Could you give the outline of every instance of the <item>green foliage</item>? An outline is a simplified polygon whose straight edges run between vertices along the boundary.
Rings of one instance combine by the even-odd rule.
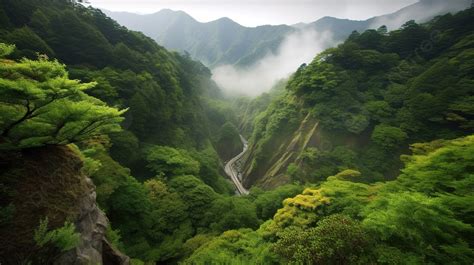
[[[127,182],[127,180],[130,176],[130,170],[122,166],[111,158],[103,144],[95,142],[89,142],[82,146],[82,153],[84,162],[84,166],[82,169],[93,181],[97,191],[97,201],[102,210],[108,211],[110,206],[108,201],[112,193],[121,185]]]
[[[47,43],[33,31],[28,27],[26,26],[21,28],[16,29],[8,33],[6,37],[9,43],[14,43],[19,50],[19,51],[13,53],[12,55],[17,58],[26,57],[33,59],[37,56],[38,53],[50,56],[54,55],[54,53]]]
[[[113,230],[110,225],[108,225],[106,231],[105,236],[109,243],[117,249],[118,249],[122,251],[124,250],[123,242],[122,244],[121,239],[120,231],[116,230]]]
[[[345,169],[356,167],[356,153],[350,149],[344,146],[338,146],[330,150],[319,150],[319,149],[310,147],[303,151],[301,155],[302,164],[298,167],[294,169],[298,173],[294,173],[293,179],[305,182],[309,182],[313,183],[322,180],[329,175],[333,175]]]
[[[228,160],[236,155],[241,152],[242,148],[242,144],[241,142],[239,133],[236,127],[230,122],[226,122],[220,129],[218,133],[218,136],[216,144],[217,146],[217,150],[220,156],[223,160]]]
[[[276,100],[263,112],[256,117],[254,123],[254,129],[250,140],[251,144],[250,148],[253,149],[254,153],[249,164],[251,164],[254,171],[263,170],[261,169],[269,167],[269,162],[272,161],[272,156],[276,154],[276,148],[279,146],[280,142],[291,135],[292,131],[297,128],[299,120],[303,114],[296,111],[298,106],[291,99],[285,98],[283,95],[279,97],[283,100]]]
[[[200,163],[200,168],[198,177],[206,184],[211,187],[212,187],[215,192],[223,194],[232,194],[234,191],[234,187],[219,173],[219,169],[221,166],[221,162],[220,158],[214,148],[209,144],[206,148],[200,151],[195,151],[191,152],[192,157]]]
[[[83,141],[98,135],[120,130],[119,122],[124,119],[120,117],[125,111],[109,107],[99,100],[86,95],[83,91],[93,86],[95,83],[81,83],[77,80],[70,80],[64,66],[56,61],[47,61],[44,57],[36,61],[23,59],[19,62],[5,61],[0,62],[0,106],[1,110],[0,121],[0,130],[3,141],[2,148],[11,149],[33,147],[51,144],[65,144]]]
[[[445,15],[421,26],[413,21],[406,23],[402,28],[387,33],[385,28],[352,34],[345,42],[320,54],[308,65],[302,65],[290,79],[286,88],[286,94],[270,103],[270,107],[256,121],[254,136],[249,143],[255,147],[246,173],[257,182],[262,178],[266,183],[281,176],[267,169],[281,166],[277,158],[291,156],[285,165],[298,165],[299,169],[291,168],[293,175],[291,179],[314,182],[348,168],[353,168],[363,173],[366,182],[395,178],[402,164],[399,156],[407,151],[410,143],[430,141],[437,139],[454,139],[472,133],[473,61],[473,29],[469,22],[474,14],[467,10],[454,15]],[[294,112],[305,114],[310,113],[312,119],[319,122],[315,138],[305,147],[317,147],[323,157],[329,157],[329,152],[335,147],[342,146],[354,154],[354,158],[349,165],[333,159],[308,159],[301,164],[298,155],[290,154],[286,148],[275,149],[285,143],[300,144],[299,131],[305,129],[305,116],[295,117],[295,126],[280,126],[275,133],[265,126],[270,121],[280,119],[280,111],[273,110],[276,105],[281,112],[290,101]],[[283,133],[288,127],[291,132]],[[268,145],[274,148],[264,148]]]
[[[381,124],[375,127],[372,133],[371,139],[378,145],[389,150],[392,149],[398,145],[403,145],[403,142],[407,139],[407,135],[404,131],[397,127],[388,126]]]
[[[148,193],[148,196],[151,202],[151,212],[148,213],[151,223],[147,231],[148,242],[156,244],[147,256],[147,260],[166,260],[180,255],[182,246],[186,240],[192,236],[193,232],[192,224],[188,219],[187,206],[178,193],[169,191],[165,184],[157,180],[153,179],[145,182],[145,187]]]
[[[279,255],[287,260],[289,264],[367,264],[361,258],[368,247],[370,242],[368,236],[359,223],[344,215],[333,215],[318,222],[316,227],[304,230],[295,229],[295,230],[290,229],[283,232],[279,235],[279,239],[274,246],[274,251]]]
[[[284,185],[272,190],[264,192],[256,188],[251,188],[251,196],[255,196],[254,204],[255,204],[258,219],[267,220],[272,218],[273,216],[282,205],[282,201],[288,198],[293,197],[302,192],[302,187],[297,185]]]
[[[177,176],[170,180],[168,184],[170,188],[171,188],[179,193],[186,204],[188,208],[188,212],[189,216],[193,223],[194,227],[207,227],[208,224],[203,223],[205,216],[218,196],[209,186],[205,185],[202,181],[197,178],[193,176]]]
[[[15,50],[15,46],[13,45],[9,45],[4,43],[0,43],[0,58],[4,58],[6,56],[10,54]]]
[[[311,259],[328,258],[321,263],[328,264],[372,264],[429,263],[438,264],[451,263],[468,264],[474,254],[471,244],[474,231],[472,225],[472,186],[474,182],[466,165],[472,164],[472,154],[473,138],[471,136],[450,141],[439,141],[423,144],[417,144],[412,147],[415,156],[403,158],[407,164],[398,179],[384,183],[369,185],[350,181],[360,177],[360,172],[347,170],[329,178],[316,189],[306,189],[303,193],[285,201],[283,206],[269,223],[260,227],[264,232],[264,238],[276,240],[275,250],[289,261],[298,264],[318,264],[322,262]],[[337,247],[345,247],[358,236],[351,236],[347,229],[337,229],[339,214],[356,219],[358,235],[364,235],[363,243],[351,246],[349,250],[356,250],[353,257],[348,249],[339,256]],[[342,237],[341,244],[332,236],[327,239],[332,244],[324,244],[325,236],[314,232],[320,228],[324,218],[328,218],[326,225],[329,231]]]
[[[83,173],[91,177],[97,187],[99,206],[105,210],[111,222],[107,230],[108,239],[133,258],[133,264],[171,264],[181,261],[185,264],[389,264],[470,264],[474,256],[472,248],[474,203],[472,170],[474,141],[472,137],[412,145],[413,157],[402,156],[406,166],[397,180],[372,184],[362,182],[376,179],[388,172],[388,177],[397,176],[398,156],[410,143],[442,138],[450,139],[470,133],[472,127],[472,92],[473,60],[472,12],[443,16],[426,25],[409,22],[401,29],[387,34],[386,27],[352,35],[345,43],[318,56],[311,64],[301,66],[288,83],[286,91],[267,95],[243,104],[240,128],[249,135],[252,130],[250,163],[253,176],[260,174],[279,158],[280,145],[302,127],[317,128],[311,136],[299,134],[288,142],[304,142],[304,148],[286,162],[291,179],[311,184],[302,193],[300,185],[287,185],[271,191],[252,189],[250,196],[230,197],[228,185],[219,173],[220,161],[213,146],[240,148],[236,117],[230,112],[237,108],[224,102],[210,79],[210,71],[201,64],[178,54],[168,52],[143,35],[122,28],[98,10],[73,4],[68,1],[4,0],[0,8],[0,41],[18,46],[0,44],[0,58],[27,57],[16,61],[0,59],[0,141],[5,149],[76,143],[82,149]],[[39,253],[48,258],[38,258],[39,264],[49,264],[55,254],[74,247],[79,237],[71,223],[49,232],[47,220],[41,222],[34,236],[38,246],[53,248]],[[441,33],[440,41],[428,52],[416,50],[433,30]],[[15,208],[1,204],[0,223],[14,221]],[[42,55],[36,61],[37,52],[57,57],[53,61]],[[9,191],[2,183],[0,193],[8,195]],[[121,120],[127,131],[119,132]],[[69,64],[68,72],[58,61]],[[128,108],[125,120],[119,116]],[[219,136],[210,137],[220,129]]]
[[[255,205],[245,198],[239,198],[228,197],[224,198],[220,198],[213,202],[206,219],[211,230],[215,232],[222,232],[229,230],[243,228],[248,228],[257,229],[260,223],[257,217]]]
[[[275,254],[271,253],[269,243],[264,241],[258,233],[249,229],[242,229],[240,230],[230,230],[204,244],[194,252],[192,256],[185,260],[183,264],[257,264],[279,264]]]
[[[389,102],[385,101],[370,101],[365,104],[365,108],[369,114],[371,120],[378,122],[382,122],[389,119],[393,113],[393,110],[390,105]]]
[[[0,8],[0,19],[6,23],[0,23],[0,42],[16,44],[18,49],[8,58],[19,58],[25,56],[30,59],[37,58],[36,53],[45,54],[67,64],[71,79],[83,80],[90,83],[97,83],[81,93],[98,98],[109,105],[122,109],[129,109],[122,124],[126,132],[112,134],[112,157],[131,169],[133,175],[140,179],[146,179],[153,176],[154,172],[146,168],[144,148],[152,145],[169,146],[183,149],[200,151],[207,148],[211,138],[211,116],[203,107],[203,102],[218,101],[225,105],[217,87],[210,79],[210,71],[203,65],[177,53],[169,52],[141,33],[130,31],[109,18],[100,10],[75,4],[71,1],[5,0]],[[232,118],[232,111],[227,111],[218,127]],[[22,102],[15,110],[19,115],[23,114],[26,103]],[[219,175],[219,191],[225,193],[223,178]],[[72,115],[78,116],[87,109],[75,110],[79,106],[74,106]],[[43,138],[27,141],[29,145],[48,140]],[[46,124],[53,130],[56,124]],[[89,114],[99,114],[91,110]],[[9,113],[8,118],[16,117]],[[85,108],[86,104],[77,104]],[[2,107],[1,113],[7,113]],[[72,82],[64,83],[73,86]]]
[[[48,218],[44,218],[46,219],[40,220],[40,225],[35,231],[34,235],[34,239],[37,245],[41,248],[46,248],[50,247],[57,248],[61,252],[69,250],[76,247],[79,243],[80,239],[80,234],[75,232],[75,225],[69,222],[65,222],[63,227],[58,228],[53,230],[48,230]]]
[[[441,264],[456,261],[462,264],[467,264],[474,256],[474,251],[470,248],[468,243],[462,239],[465,233],[472,235],[474,231],[472,226],[455,219],[453,213],[438,199],[431,198],[419,193],[395,193],[384,196],[370,204],[364,211],[365,218],[363,222],[364,227],[375,237],[401,249],[409,250],[421,258],[424,262]]]
[[[407,163],[396,183],[404,188],[409,188],[421,191],[431,196],[446,193],[452,193],[458,196],[463,196],[468,195],[472,190],[474,181],[470,167],[474,162],[474,135],[450,141],[437,141],[429,143],[412,145],[413,156],[409,157],[405,156],[404,159]]]
[[[148,149],[147,154],[147,158],[148,166],[153,172],[159,176],[164,176],[169,177],[188,174],[196,175],[199,173],[200,165],[197,161],[193,159],[191,155],[185,150],[181,149],[176,149],[171,147],[163,146],[156,146]]]
[[[120,132],[110,134],[110,138],[113,143],[112,147],[110,149],[110,153],[113,158],[122,165],[126,166],[130,166],[138,159],[140,155],[139,151],[140,147],[138,138],[130,131],[124,130]]]

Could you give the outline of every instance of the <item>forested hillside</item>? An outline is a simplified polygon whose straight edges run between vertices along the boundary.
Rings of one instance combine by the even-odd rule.
[[[329,177],[318,185],[309,185],[301,194],[283,201],[283,205],[271,219],[261,225],[258,230],[244,229],[228,231],[208,242],[204,243],[182,264],[377,264],[470,264],[474,258],[473,225],[473,188],[472,165],[474,161],[474,138],[470,136],[450,141],[440,140],[429,143],[412,145],[411,149],[414,155],[405,157],[406,164],[398,178],[392,181],[367,184],[362,182],[365,176],[354,170],[346,170]]]
[[[226,64],[242,66],[249,66],[257,62],[270,53],[276,54],[281,44],[288,35],[296,32],[300,34],[312,32],[331,37],[331,43],[338,43],[344,41],[350,34],[354,30],[362,31],[386,24],[390,30],[396,29],[404,22],[412,19],[418,22],[425,22],[438,15],[462,10],[470,6],[471,0],[452,0],[448,2],[441,0],[422,0],[393,13],[359,21],[332,17],[324,17],[311,23],[301,23],[295,26],[285,25],[267,25],[255,27],[247,27],[240,25],[228,18],[223,18],[205,23],[198,22],[188,14],[182,11],[162,10],[156,13],[143,15],[126,12],[118,12],[104,11],[110,16],[121,24],[131,29],[140,31],[155,40],[166,48],[182,52],[186,51],[194,58],[201,61],[211,68]]]
[[[225,98],[211,79],[210,69],[186,56],[168,51],[143,34],[122,27],[99,10],[68,0],[0,0],[0,264],[148,265],[153,264],[471,264],[474,260],[474,135],[474,9],[438,17],[424,25],[409,21],[398,30],[388,31],[386,27],[352,34],[345,42],[320,54],[308,65],[303,65],[287,80],[283,80],[270,91],[256,98]],[[248,150],[233,178],[241,176],[250,193],[239,196],[231,182],[224,177],[224,163],[242,151],[239,133],[250,139]]]
[[[389,32],[383,27],[361,33],[355,32],[343,44],[319,54],[310,65],[301,65],[287,85],[286,94],[271,103],[269,108],[257,118],[251,141],[251,151],[246,162],[245,183],[249,186],[255,183],[270,187],[293,181],[314,183],[345,169],[358,169],[370,181],[395,178],[402,164],[398,156],[409,153],[408,144],[439,139],[453,139],[473,132],[473,51],[472,9],[454,15],[445,15],[425,24],[418,24],[412,21],[405,23],[401,29]]]
[[[187,51],[192,57],[201,61],[210,67],[213,67],[226,64],[251,64],[261,57],[265,56],[268,51],[276,52],[280,43],[282,42],[286,34],[293,32],[295,29],[286,25],[273,26],[269,25],[254,27],[256,28],[245,27],[235,22],[228,18],[223,18],[206,23],[199,22],[183,11],[162,10],[156,13],[147,15],[142,15],[124,12],[112,12],[106,11],[106,13],[123,25],[134,30],[140,31],[154,39],[166,48],[182,52]]]
[[[210,79],[210,71],[201,64],[175,53],[170,53],[142,34],[130,31],[118,25],[99,10],[86,8],[63,1],[6,1],[2,1],[2,30],[0,36],[0,41],[16,44],[16,49],[10,58],[36,58],[38,52],[68,65],[69,77],[87,82],[93,81],[98,84],[86,92],[111,105],[129,109],[123,123],[124,131],[111,135],[112,145],[111,151],[112,157],[122,164],[131,168],[138,177],[148,177],[152,172],[143,170],[146,155],[144,149],[150,145],[166,145],[199,151],[213,149],[210,143],[209,123],[216,122],[215,126],[222,126],[226,120],[209,120],[204,113],[205,105],[199,97],[219,98],[219,91]],[[212,151],[209,155],[216,158]]]
[[[2,165],[10,169],[2,172],[2,184],[13,177],[14,182],[2,191],[2,232],[16,228],[31,231],[36,227],[27,227],[17,221],[25,216],[15,215],[14,207],[20,205],[16,192],[22,184],[21,178],[14,177],[18,169],[13,165],[21,163],[21,154],[33,148],[74,144],[84,164],[83,173],[92,178],[97,188],[97,199],[100,206],[111,220],[112,228],[120,232],[124,243],[118,247],[133,257],[139,257],[146,261],[166,260],[177,256],[182,243],[197,232],[199,227],[209,228],[211,223],[219,221],[224,228],[226,221],[209,214],[205,217],[189,215],[187,208],[193,208],[200,215],[198,203],[207,209],[235,201],[225,194],[233,193],[231,184],[222,177],[220,161],[216,151],[217,146],[236,141],[225,135],[226,122],[233,120],[232,114],[220,108],[220,92],[210,79],[210,71],[202,65],[178,54],[169,52],[144,35],[124,29],[100,11],[67,1],[2,1],[0,7],[1,26],[0,41],[17,46],[2,46],[1,93],[1,129]],[[33,216],[33,221],[39,225],[39,220],[48,217],[48,204]],[[168,195],[153,198],[153,189],[166,190]],[[180,197],[189,192],[189,196],[204,196],[200,202]],[[12,246],[2,244],[2,258]],[[159,205],[174,202],[167,211]],[[258,224],[256,218],[244,216],[251,223]],[[217,134],[212,129],[222,127],[223,133]],[[157,176],[161,179],[140,183]],[[20,160],[9,160],[13,153]],[[24,252],[14,258],[25,259]],[[225,207],[225,212],[232,212],[233,207]],[[224,212],[216,208],[215,213],[220,215]],[[32,238],[25,238],[26,242],[31,242]],[[183,176],[173,180],[172,176]],[[55,218],[55,227],[59,224]],[[229,227],[240,227],[236,224]]]

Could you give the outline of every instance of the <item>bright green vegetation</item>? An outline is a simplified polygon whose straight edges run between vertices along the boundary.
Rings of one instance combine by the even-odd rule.
[[[14,86],[2,92],[2,100],[14,101],[2,106],[2,122],[14,128],[2,128],[2,134],[13,146],[20,147],[47,144],[63,144],[80,141],[98,134],[108,133],[111,140],[110,154],[114,160],[131,169],[133,176],[141,180],[153,177],[157,174],[147,164],[148,150],[156,146],[164,146],[186,150],[200,163],[200,177],[220,193],[228,193],[229,187],[215,165],[220,162],[214,147],[218,140],[214,128],[220,128],[228,121],[235,122],[229,114],[218,120],[208,113],[213,111],[211,103],[224,105],[218,89],[210,79],[210,71],[202,65],[176,53],[170,53],[142,34],[124,29],[97,9],[87,8],[64,1],[14,1],[4,0],[0,8],[2,23],[0,27],[0,41],[15,44],[16,48],[7,58],[16,60],[27,57],[14,65],[2,64],[2,74],[7,75],[3,85],[14,84],[9,82],[21,79],[25,83],[21,91],[16,91]],[[27,65],[51,72],[42,80],[35,80],[37,73],[24,72]],[[34,139],[30,137],[31,121],[36,122],[41,120],[44,130],[43,135],[36,134]],[[121,132],[110,133],[119,129],[114,119],[123,120]],[[36,81],[41,81],[41,92],[37,88]],[[47,91],[47,86],[56,86],[55,90]],[[37,60],[37,52],[43,55]],[[104,126],[104,122],[110,123],[110,127]],[[99,124],[102,131],[96,130]],[[8,75],[14,71],[17,75]],[[56,108],[59,104],[65,108]],[[82,83],[73,80],[78,78]]]
[[[327,50],[319,55],[308,65],[302,65],[289,81],[285,95],[272,102],[267,110],[257,117],[250,143],[254,151],[249,157],[246,167],[247,183],[268,186],[293,180],[314,183],[345,169],[356,169],[361,172],[366,181],[379,180],[396,177],[402,164],[398,156],[408,153],[408,144],[439,139],[451,139],[473,133],[473,57],[472,9],[454,15],[441,16],[426,24],[419,25],[412,21],[407,22],[402,28],[388,33],[385,27],[360,33],[354,32],[342,45]],[[270,178],[280,179],[271,183]]]
[[[84,164],[83,173],[91,177],[97,187],[98,202],[111,221],[110,239],[129,255],[148,261],[164,261],[176,259],[185,241],[198,233],[218,233],[228,229],[247,227],[257,228],[260,222],[253,204],[246,199],[231,198],[232,188],[219,169],[221,162],[215,148],[218,138],[213,128],[220,128],[233,119],[230,111],[216,112],[222,119],[211,116],[213,104],[225,106],[217,88],[210,80],[210,71],[202,65],[176,53],[170,53],[143,35],[121,27],[98,10],[84,7],[65,1],[5,1],[0,4],[0,41],[17,46],[1,45],[1,60],[0,125],[2,158],[36,147],[40,149],[74,143],[79,147]],[[10,198],[16,198],[14,186],[7,186],[12,175],[2,173],[2,198],[7,198],[1,205],[1,220],[5,228],[14,221],[18,212]],[[204,210],[213,209],[208,215],[203,216]],[[55,220],[53,228],[59,224]]]
[[[82,238],[73,224],[83,209],[84,199],[96,200],[88,176],[96,187],[98,205],[111,221],[105,236],[114,246],[132,258],[134,264],[471,264],[474,259],[474,174],[473,100],[474,48],[472,10],[440,17],[424,26],[409,22],[402,29],[388,33],[385,28],[352,34],[346,42],[321,54],[309,65],[302,65],[289,81],[280,83],[274,90],[254,100],[241,98],[231,102],[225,100],[210,79],[209,69],[185,56],[168,52],[143,35],[121,27],[99,11],[66,1],[0,0],[0,166],[5,167],[0,173],[0,263],[47,264],[66,251],[73,249]],[[251,136],[245,184],[257,183],[247,196],[234,196],[232,186],[222,175],[222,162],[241,150],[239,131]],[[430,37],[433,45],[428,51],[417,49]]]
[[[107,235],[118,248],[137,260],[148,262],[174,262],[192,253],[187,240],[198,238],[211,238],[227,230],[245,228],[255,229],[276,212],[284,198],[296,195],[303,189],[294,185],[268,192],[256,189],[249,197],[232,197],[233,190],[220,171],[222,163],[217,152],[232,143],[238,152],[242,148],[237,130],[233,124],[236,120],[231,107],[222,100],[217,89],[209,79],[209,71],[201,65],[177,54],[167,52],[142,35],[122,29],[98,11],[60,1],[39,3],[15,1],[2,6],[2,14],[16,14],[2,17],[8,20],[0,35],[3,42],[14,43],[17,47],[1,44],[0,54],[7,59],[1,59],[1,142],[4,155],[19,154],[34,147],[39,149],[67,145],[81,156],[84,164],[81,171],[92,179],[96,186],[98,204],[106,213],[111,222]],[[25,244],[40,242],[46,252],[38,252],[38,262],[54,252],[54,256],[68,249],[75,237],[71,224],[63,227],[56,219],[51,225],[43,223],[36,234],[24,239]],[[18,218],[16,186],[6,186],[14,175],[23,173],[10,172],[2,177],[2,193],[7,199],[1,206],[2,228],[7,229]],[[38,43],[25,40],[31,35],[43,39],[42,43],[50,47],[42,50],[32,46]],[[92,48],[98,49],[102,47],[100,60],[90,54]],[[114,46],[131,53],[115,54]],[[62,31],[61,23],[69,23],[68,32]],[[21,31],[27,35],[20,35],[13,39],[12,32]],[[32,219],[42,220],[45,216],[32,215]],[[85,45],[86,49],[72,50],[78,45]],[[75,218],[73,213],[63,218]],[[48,54],[38,56],[34,51]],[[95,38],[81,44],[88,37]]]
[[[54,262],[55,258],[62,252],[72,249],[78,245],[80,240],[80,234],[75,231],[75,225],[69,222],[65,222],[63,227],[48,231],[48,218],[40,221],[40,223],[34,235],[34,240],[38,248],[35,254],[37,259],[33,262],[44,263],[44,264]],[[43,257],[47,258],[44,260],[40,259]]]
[[[474,161],[474,136],[449,141],[437,141],[430,143],[412,145],[414,155],[405,157],[406,164],[397,180],[372,184],[360,183],[360,174],[345,172],[328,178],[319,185],[307,189],[301,194],[283,201],[283,205],[270,221],[265,222],[257,231],[243,229],[226,232],[198,248],[185,264],[204,264],[218,259],[222,264],[244,264],[250,262],[260,264],[470,264],[474,257],[473,240],[474,229],[472,224],[474,213],[472,208],[474,181],[471,168]]]
[[[102,134],[120,130],[119,122],[123,120],[120,116],[125,112],[107,106],[101,101],[82,92],[93,87],[95,83],[81,83],[76,80],[70,80],[64,66],[55,61],[49,61],[41,57],[38,61],[23,59],[19,62],[5,60],[0,63],[0,83],[1,89],[0,93],[1,137],[5,142],[1,143],[0,148],[8,149],[17,148],[25,148],[46,145],[75,143]],[[13,46],[4,46],[0,47],[0,54],[7,55],[13,51]]]

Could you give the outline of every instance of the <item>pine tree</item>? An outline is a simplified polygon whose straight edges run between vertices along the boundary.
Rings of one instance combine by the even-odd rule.
[[[108,106],[100,100],[87,95],[84,91],[95,86],[95,83],[82,83],[78,80],[70,80],[64,66],[57,61],[51,61],[45,56],[41,56],[38,60],[23,59],[18,62],[4,59],[0,60],[0,149],[12,149],[25,148],[46,145],[61,145],[78,142],[102,134],[120,130],[119,123],[124,119],[120,116],[127,110],[119,110]],[[13,51],[14,47],[0,43],[0,58],[7,55]]]

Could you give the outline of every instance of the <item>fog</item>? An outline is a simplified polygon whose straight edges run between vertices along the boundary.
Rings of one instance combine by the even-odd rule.
[[[415,18],[416,22],[421,23],[425,22],[429,20],[436,15],[443,14],[447,12],[452,12],[454,13],[465,9],[469,7],[471,3],[471,0],[452,0],[448,1],[432,0],[422,0],[420,5],[415,8],[411,7],[410,12],[395,13],[394,15],[383,16],[379,17],[371,24],[371,28],[376,28],[382,25],[386,25],[389,30],[394,30],[399,28],[406,22],[410,20]]]
[[[276,53],[269,53],[253,65],[244,68],[227,65],[221,66],[213,69],[213,79],[227,94],[234,95],[238,95],[257,96],[264,92],[269,91],[274,84],[283,78],[289,77],[301,64],[310,62],[318,53],[329,47],[334,45],[332,34],[328,32],[320,33],[313,30],[299,30],[286,36],[278,49]]]
[[[417,1],[418,0],[359,0],[355,1],[347,0],[133,0],[90,0],[93,6],[113,11],[124,11],[145,14],[157,12],[162,9],[182,10],[201,22],[206,22],[218,19],[222,17],[228,17],[242,25],[247,26],[256,26],[268,24],[278,25],[282,24],[286,24],[290,25],[302,22],[312,22],[324,16],[329,16],[352,19],[363,20],[383,14],[391,13],[401,8]]]

